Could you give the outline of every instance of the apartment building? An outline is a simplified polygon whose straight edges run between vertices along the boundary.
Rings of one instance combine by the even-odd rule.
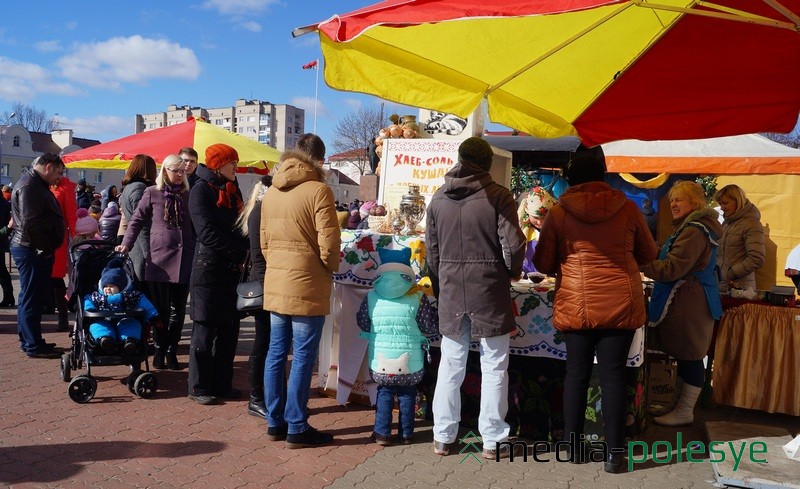
[[[305,110],[286,104],[273,104],[259,100],[239,99],[231,107],[206,108],[184,105],[186,106],[169,105],[166,111],[147,114],[135,114],[135,132],[138,133],[183,122],[189,117],[202,118],[215,125],[283,151],[288,148],[293,148],[299,138],[305,131]]]

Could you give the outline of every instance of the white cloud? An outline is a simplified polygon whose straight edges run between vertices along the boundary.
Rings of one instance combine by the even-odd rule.
[[[309,126],[308,122],[313,121],[315,101],[313,97],[308,97],[303,96],[299,97],[294,97],[292,100],[291,105],[305,110],[306,126]],[[332,117],[332,113],[330,111],[321,101],[317,100],[316,102],[317,112],[317,118],[324,117]]]
[[[10,58],[0,57],[0,99],[26,102],[30,101],[39,93],[45,93],[68,96],[82,95],[84,92],[71,84],[54,81],[50,72],[42,66],[36,64],[18,61]]]
[[[74,30],[77,28],[78,24],[76,21],[70,21],[64,24],[64,25],[67,29],[68,30]]]
[[[138,35],[127,37],[116,37],[103,42],[88,44],[79,44],[74,47],[72,54],[61,57],[57,62],[62,71],[62,75],[68,79],[94,87],[118,88],[124,83],[143,83],[149,80],[162,78],[195,79],[200,75],[200,63],[192,50],[166,40],[144,38]]]
[[[353,112],[356,112],[361,109],[362,105],[363,105],[361,100],[349,98],[347,98],[342,101],[346,104],[346,105],[350,107]]]
[[[241,26],[245,29],[254,32],[260,32],[262,28],[261,24],[257,22],[253,21],[247,21],[241,24]]]
[[[36,49],[41,52],[52,52],[61,51],[62,47],[59,40],[52,40],[50,41],[41,41],[36,43],[35,46]]]
[[[218,10],[217,11],[222,14],[235,15],[246,13],[261,12],[270,5],[278,3],[280,0],[207,0],[202,4],[203,8]]]
[[[74,137],[94,139],[105,141],[133,134],[134,130],[134,117],[129,117],[109,116],[101,115],[88,118],[71,118],[58,115],[57,119],[60,128],[67,129],[72,129]]]

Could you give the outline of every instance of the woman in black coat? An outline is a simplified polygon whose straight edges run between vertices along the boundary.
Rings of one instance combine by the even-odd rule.
[[[260,310],[253,314],[255,326],[255,336],[249,360],[250,401],[248,405],[248,413],[254,416],[266,418],[266,411],[264,392],[264,375],[265,363],[270,341],[270,316],[268,311]],[[248,202],[238,220],[237,224],[243,236],[249,237],[251,266],[248,275],[248,281],[259,281],[263,286],[266,263],[260,247],[260,234],[261,212],[263,197],[266,190],[271,184],[273,178],[269,175],[265,175],[252,189]]]
[[[241,316],[236,308],[236,288],[249,243],[234,227],[242,207],[241,193],[235,183],[238,155],[232,147],[222,144],[215,144],[208,147],[205,154],[206,165],[197,167],[198,180],[190,192],[189,209],[197,237],[192,274],[190,279],[191,307],[190,315],[193,325],[189,358],[189,397],[201,404],[214,404],[218,398],[237,399],[242,393],[232,387],[233,365]]]

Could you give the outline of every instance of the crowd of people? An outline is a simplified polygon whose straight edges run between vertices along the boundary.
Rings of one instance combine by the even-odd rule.
[[[434,302],[416,287],[408,256],[382,253],[373,288],[354,317],[369,344],[369,368],[379,388],[373,439],[382,446],[392,442],[391,416],[395,397],[400,405],[400,440],[409,444],[413,438],[413,401],[424,367],[425,335],[441,332],[441,357],[432,405],[434,453],[447,456],[456,440],[460,418],[460,396],[470,344],[476,341],[480,350],[481,398],[478,426],[486,458],[509,457],[508,374],[510,334],[516,328],[510,286],[527,272],[556,276],[553,326],[564,333],[568,355],[564,395],[565,439],[579,441],[568,456],[574,464],[590,460],[583,433],[588,383],[596,354],[602,389],[604,437],[611,451],[604,461],[606,472],[619,472],[623,463],[625,414],[625,361],[635,330],[649,321],[658,347],[676,359],[682,386],[676,403],[661,410],[654,422],[669,426],[689,425],[704,378],[703,359],[709,347],[714,323],[721,315],[720,290],[754,287],[753,273],[764,263],[764,235],[758,211],[735,184],[727,186],[714,195],[722,210],[722,225],[698,183],[679,180],[668,192],[674,232],[657,248],[651,215],[605,182],[605,162],[592,156],[576,157],[562,170],[570,188],[557,199],[538,186],[527,195],[519,209],[510,191],[491,179],[492,149],[483,139],[472,136],[459,145],[458,160],[427,207],[425,237]],[[304,134],[294,149],[286,151],[271,175],[261,178],[245,203],[236,179],[238,153],[225,143],[206,148],[202,165],[194,149],[184,147],[163,159],[160,169],[150,155],[135,155],[124,176],[121,193],[113,184],[96,196],[83,180],[74,185],[65,177],[62,159],[50,152],[36,159],[0,206],[0,244],[8,247],[19,271],[20,291],[15,303],[7,268],[0,267],[3,297],[0,307],[17,307],[20,349],[31,358],[57,358],[56,344],[43,341],[40,321],[50,296],[59,316],[59,329],[67,330],[66,246],[91,238],[109,240],[133,262],[134,289],[113,270],[105,271],[98,290],[85,299],[84,307],[102,307],[116,300],[149,300],[153,328],[153,367],[180,371],[177,352],[190,295],[192,328],[188,359],[188,396],[202,406],[243,395],[231,385],[241,317],[236,305],[236,285],[243,280],[258,280],[264,285],[263,310],[255,313],[255,339],[249,360],[250,414],[267,420],[267,438],[294,448],[329,444],[333,437],[310,426],[307,408],[312,372],[319,351],[323,322],[331,307],[332,274],[340,268],[340,212],[347,212],[348,221],[369,212],[369,203],[355,202],[344,208],[336,203],[324,173],[325,143],[316,135]],[[97,324],[89,329],[100,348],[109,352],[139,348],[141,324]],[[642,299],[642,274],[656,281],[649,307]],[[294,356],[287,376],[286,367],[290,349]]]

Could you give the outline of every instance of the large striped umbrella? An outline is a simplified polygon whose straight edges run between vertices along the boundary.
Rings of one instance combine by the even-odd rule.
[[[181,147],[192,146],[198,153],[200,163],[204,162],[205,148],[216,143],[224,143],[236,149],[239,156],[238,172],[247,173],[251,168],[256,173],[266,173],[279,161],[281,153],[276,149],[197,119],[191,119],[185,122],[124,137],[67,154],[61,157],[69,168],[127,169],[132,158],[137,154],[147,154],[154,158],[159,165],[167,155],[176,153]]]
[[[800,107],[800,0],[530,0],[388,0],[294,30],[295,36],[317,30],[324,59],[324,79],[331,88],[372,94],[399,103],[467,117],[486,98],[490,120],[539,137],[577,135],[588,146],[621,139],[693,139],[761,132],[789,132],[795,125]]]

